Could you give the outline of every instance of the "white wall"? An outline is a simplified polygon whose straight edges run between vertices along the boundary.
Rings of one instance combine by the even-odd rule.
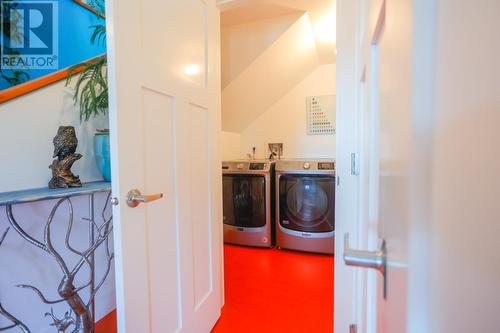
[[[246,157],[242,155],[240,150],[241,142],[241,134],[233,132],[221,131],[221,137],[222,151],[221,153],[223,161],[239,159]]]
[[[267,144],[273,142],[284,142],[284,158],[335,158],[335,135],[308,136],[306,132],[306,98],[310,96],[335,94],[335,55],[331,44],[330,56],[320,60],[319,48],[322,44],[317,42],[313,27],[318,25],[319,19],[329,13],[331,3],[325,0],[321,8],[311,7],[314,19],[309,12],[297,11],[290,14],[262,19],[258,19],[258,10],[251,6],[245,8],[250,13],[255,10],[254,20],[235,25],[242,12],[236,12],[232,18],[232,11],[224,13],[226,21],[233,22],[222,26],[222,75],[223,79],[222,106],[222,129],[227,132],[222,135],[223,159],[247,158],[252,152],[252,147],[256,147],[256,158],[268,158]],[[240,142],[239,153],[235,149],[236,142]]]
[[[221,27],[221,55],[222,77],[222,88],[225,88],[228,84],[239,76],[245,69],[283,34],[303,13],[299,13],[290,15],[285,15],[268,19],[249,22],[242,24]]]
[[[335,64],[321,65],[285,95],[241,132],[241,153],[243,157],[252,152],[252,147],[256,147],[256,158],[268,158],[267,144],[274,142],[284,142],[284,158],[335,158],[335,148],[336,144],[335,135],[307,135],[306,128],[306,97],[316,95],[330,95],[335,94]]]
[[[335,158],[335,135],[325,135],[309,136],[306,132],[306,98],[312,95],[335,95],[335,67],[333,49],[328,64],[321,65],[312,26],[309,13],[299,12],[293,14],[229,25],[222,26],[222,74],[225,79],[223,86],[222,103],[222,127],[225,132],[222,136],[223,159],[232,159],[247,158],[252,152],[252,147],[256,147],[256,158],[269,158],[267,144],[273,142],[284,142],[284,158]],[[239,152],[234,148],[239,141]]]
[[[436,37],[434,53],[436,57],[434,110],[435,114],[432,185],[431,251],[429,266],[430,274],[430,332],[454,332],[458,333],[475,332],[498,332],[500,328],[500,251],[499,246],[500,224],[500,153],[500,94],[498,56],[500,52],[500,40],[497,35],[500,28],[500,1],[489,1],[473,2],[462,0],[444,0],[435,3],[437,30],[433,33]]]
[[[308,15],[304,14],[297,20],[269,46],[264,50],[235,78],[222,90],[222,130],[240,132],[250,123],[263,113],[319,66],[319,62],[313,33]],[[253,32],[260,33],[253,24],[245,24],[246,29],[238,29],[240,38],[245,40],[247,35]],[[241,56],[237,51],[226,57],[224,61],[234,61]],[[276,28],[270,25],[269,36],[274,35]],[[238,39],[236,35],[232,40]]]
[[[79,143],[77,151],[82,154],[83,158],[75,163],[72,169],[76,175],[80,175],[81,181],[89,181],[102,179],[96,167],[93,152],[92,136],[96,128],[108,128],[107,117],[102,116],[85,123],[80,124],[78,108],[73,103],[73,90],[64,86],[64,80],[48,87],[43,88],[0,105],[0,149],[2,156],[0,167],[0,192],[4,192],[46,186],[51,177],[51,170],[47,167],[52,163],[53,149],[52,139],[57,134],[57,130],[60,125],[71,125],[75,127]]]
[[[78,109],[73,105],[72,90],[65,87],[63,81],[25,95],[0,105],[0,145],[2,156],[0,167],[0,192],[41,187],[45,187],[52,176],[48,167],[52,160],[53,148],[52,140],[60,125],[74,125],[80,142],[77,151],[83,154],[83,158],[74,164],[73,170],[84,182],[102,179],[96,167],[93,154],[92,136],[96,128],[108,128],[108,118],[102,116],[80,125]],[[45,292],[47,297],[57,299],[57,286],[60,281],[61,275],[59,268],[47,254],[22,240],[14,230],[10,230],[6,241],[0,248],[0,300],[5,308],[24,321],[33,332],[54,332],[54,328],[48,329],[50,322],[44,315],[51,307],[43,304],[33,292],[14,287],[20,283],[33,284]],[[15,213],[19,218],[19,222],[31,233],[42,239],[44,225],[55,201],[19,205],[15,207]],[[75,228],[72,242],[79,248],[83,248],[88,240],[87,223],[81,217],[88,217],[88,202],[87,197],[74,198],[75,218]],[[115,307],[114,284],[114,271],[113,269],[106,283],[97,298],[96,311],[96,319],[100,319]],[[64,204],[58,213],[55,222],[54,237],[59,249],[63,249],[64,225],[68,222],[64,215],[67,210]],[[4,207],[0,207],[0,234],[9,226]],[[96,198],[96,214],[99,218],[106,197],[100,193]],[[104,270],[103,252],[99,252],[96,259],[96,268],[99,276]],[[64,303],[53,306],[55,313],[61,317],[68,308]],[[67,251],[62,250],[64,257],[74,262],[76,256],[70,256]],[[0,327],[7,323],[0,317]],[[81,276],[85,278],[88,274],[83,272]],[[7,267],[9,274],[4,274]]]

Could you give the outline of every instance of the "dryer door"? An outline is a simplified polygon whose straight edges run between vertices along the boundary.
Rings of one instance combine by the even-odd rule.
[[[279,181],[279,203],[280,215],[279,222],[282,227],[293,230],[298,231],[314,233],[325,232],[330,232],[334,230],[335,201],[335,177],[331,176],[301,175],[281,175]]]
[[[223,175],[223,213],[224,224],[240,227],[250,228],[263,227],[266,223],[266,185],[264,176],[248,175]]]

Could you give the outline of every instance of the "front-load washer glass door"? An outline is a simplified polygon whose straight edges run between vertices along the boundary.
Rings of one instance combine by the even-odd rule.
[[[265,226],[266,222],[266,199],[265,177],[256,175],[223,175],[223,215],[224,224],[240,227],[252,228]]]
[[[321,175],[289,175],[281,175],[279,181],[279,192],[280,225],[285,228],[297,231],[306,232],[330,232],[334,230],[335,200],[335,177],[330,177]]]

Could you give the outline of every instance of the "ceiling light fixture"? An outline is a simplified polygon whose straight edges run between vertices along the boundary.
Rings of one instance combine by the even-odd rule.
[[[314,27],[314,31],[317,39],[320,42],[325,43],[336,44],[336,8],[334,5],[325,15],[318,20]]]
[[[201,73],[201,66],[197,64],[189,64],[191,65],[187,65],[184,69],[184,73],[189,76],[193,76],[197,75]]]

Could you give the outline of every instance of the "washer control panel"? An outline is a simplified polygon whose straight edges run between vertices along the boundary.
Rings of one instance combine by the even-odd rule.
[[[249,170],[265,170],[266,168],[266,163],[250,163],[249,168]]]
[[[222,168],[223,172],[230,173],[238,172],[245,173],[247,172],[252,173],[264,173],[269,172],[274,166],[274,162],[270,162],[263,160],[258,160],[254,161],[222,161]]]

